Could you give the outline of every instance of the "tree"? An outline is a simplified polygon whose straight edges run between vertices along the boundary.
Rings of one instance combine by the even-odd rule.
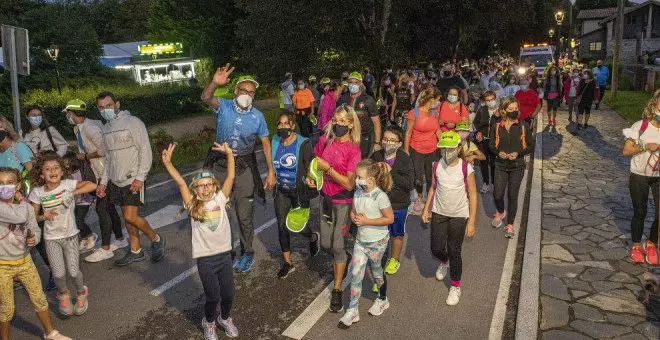
[[[89,20],[99,37],[99,40],[104,43],[117,43],[143,40],[147,32],[147,25],[149,18],[149,9],[153,0],[95,0],[89,5],[90,17],[94,20]]]

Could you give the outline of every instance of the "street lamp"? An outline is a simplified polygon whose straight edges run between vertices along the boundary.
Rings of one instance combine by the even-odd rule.
[[[51,59],[55,63],[55,67],[57,78],[58,93],[61,95],[62,94],[62,90],[60,76],[58,66],[59,46],[52,44],[51,45],[50,47],[46,49],[46,52]]]
[[[561,46],[561,39],[560,41],[561,33],[561,26],[563,22],[564,18],[564,13],[561,9],[555,13],[555,18],[557,25],[558,35],[557,33],[558,38],[557,47],[557,54],[556,58],[558,63],[558,61],[560,56]]]
[[[553,38],[555,34],[555,30],[551,28],[550,28],[548,32],[549,37],[552,38]]]

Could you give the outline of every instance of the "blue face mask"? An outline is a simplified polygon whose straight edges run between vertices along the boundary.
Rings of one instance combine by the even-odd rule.
[[[100,113],[103,118],[107,121],[109,122],[115,119],[116,117],[116,113],[114,109],[105,109],[100,112]]]
[[[355,94],[359,92],[360,90],[360,85],[356,84],[350,84],[349,83],[348,88],[351,94]]]
[[[659,122],[660,122],[660,113],[656,113],[655,116],[655,120]]]
[[[527,91],[528,89],[528,85],[521,85],[520,87],[522,91]]]
[[[30,124],[34,127],[38,127],[42,124],[43,120],[43,116],[32,116],[27,118]]]

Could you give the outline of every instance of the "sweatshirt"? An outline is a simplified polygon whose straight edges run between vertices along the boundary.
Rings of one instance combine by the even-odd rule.
[[[43,151],[54,151],[57,147],[57,155],[64,156],[68,149],[68,144],[62,136],[53,126],[49,126],[48,130],[39,128],[33,130],[25,134],[24,141],[31,149],[36,156]],[[51,142],[47,132],[50,132],[54,146]]]
[[[410,204],[410,192],[413,188],[414,183],[413,168],[413,163],[411,158],[401,147],[397,151],[394,163],[393,163],[391,171],[392,181],[392,188],[388,194],[389,199],[393,210],[397,210],[406,209]],[[371,157],[374,160],[378,162],[385,162],[385,155],[384,150],[380,150],[373,153]]]
[[[87,154],[97,152],[100,156],[104,156],[102,152],[103,124],[100,120],[94,120],[86,118],[82,123],[74,127],[74,133],[76,136],[81,135],[78,139],[78,147],[80,151]],[[93,171],[98,180],[102,178],[104,169],[104,157],[89,159]]]
[[[507,170],[515,170],[525,167],[525,160],[523,156],[530,154],[534,150],[535,140],[531,130],[527,122],[516,119],[508,132],[502,121],[494,126],[490,133],[491,137],[489,143],[489,148],[496,160],[494,164]],[[519,155],[515,160],[503,159],[498,156],[501,151],[508,154],[515,152]],[[524,130],[524,138],[522,137]]]
[[[35,235],[38,243],[41,238],[41,230],[38,226],[34,210],[25,199],[18,204],[13,204],[0,202],[0,264],[13,264],[10,262],[17,262],[22,260],[29,256],[30,252],[27,242],[27,231],[29,228]]]
[[[500,116],[491,115],[488,109],[488,105],[482,105],[477,111],[475,117],[473,121],[473,125],[476,131],[481,132],[484,138],[490,138],[490,132],[494,125],[498,124],[501,120]]]
[[[103,174],[100,185],[107,185],[109,180],[119,187],[124,187],[129,185],[136,179],[144,182],[152,164],[152,152],[150,143],[148,133],[144,124],[141,120],[133,116],[127,111],[120,111],[116,118],[103,126],[103,151],[101,152],[105,157],[105,165]]]

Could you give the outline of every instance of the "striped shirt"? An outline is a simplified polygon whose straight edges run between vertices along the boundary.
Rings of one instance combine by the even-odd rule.
[[[76,189],[77,180],[62,180],[59,186],[53,190],[45,192],[45,187],[34,187],[30,193],[29,198],[31,202],[40,204],[44,211],[56,210],[58,213],[54,219],[45,221],[44,228],[44,239],[49,240],[53,240],[71,237],[78,234],[78,230],[75,221],[74,209],[76,205],[72,204],[68,207],[63,206],[63,196],[66,191],[74,192]]]

